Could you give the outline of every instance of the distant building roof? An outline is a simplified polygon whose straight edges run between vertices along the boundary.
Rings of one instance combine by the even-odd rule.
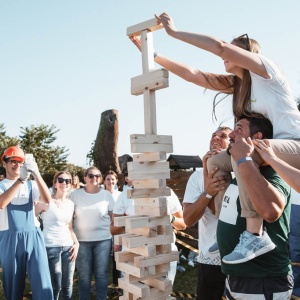
[[[197,155],[196,156],[182,155],[175,155],[171,154],[168,158],[167,161],[169,161],[169,164],[171,169],[189,169],[193,168],[194,169],[200,167],[202,167],[202,162],[201,158]]]

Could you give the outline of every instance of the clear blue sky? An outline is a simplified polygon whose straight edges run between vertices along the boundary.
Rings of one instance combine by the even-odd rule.
[[[19,136],[21,127],[44,124],[55,125],[59,130],[57,144],[69,148],[69,162],[85,167],[85,158],[97,134],[101,113],[108,109],[117,109],[119,113],[119,138],[118,155],[131,154],[130,145],[130,134],[144,133],[143,108],[143,96],[131,96],[130,91],[130,79],[142,73],[141,55],[126,35],[127,27],[153,18],[155,13],[168,12],[173,18],[177,28],[188,31],[200,32],[218,37],[228,41],[237,36],[246,33],[260,42],[264,55],[275,61],[284,70],[291,84],[295,97],[300,96],[300,35],[299,0],[204,1],[194,0],[181,1],[111,0],[107,1],[95,0],[54,0],[50,1],[32,0],[1,0],[0,5],[0,123],[4,123],[9,136]],[[156,92],[158,134],[173,135],[174,154],[197,155],[203,156],[207,150],[210,135],[220,122],[213,122],[211,117],[213,92],[204,92],[202,88],[186,82],[170,73],[169,88]],[[155,50],[165,55],[207,71],[224,73],[224,68],[221,59],[201,50],[168,37],[163,29],[153,33]],[[231,107],[229,102],[218,111],[219,121],[230,116]],[[225,123],[232,126],[232,120]]]

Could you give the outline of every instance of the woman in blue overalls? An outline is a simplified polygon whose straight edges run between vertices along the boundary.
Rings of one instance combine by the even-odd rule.
[[[50,199],[50,195],[47,186],[40,175],[35,161],[23,165],[24,159],[24,152],[19,148],[14,146],[8,148],[4,153],[1,158],[3,166],[6,170],[6,179],[0,182],[0,260],[3,272],[3,286],[5,297],[9,300],[18,300],[22,299],[25,286],[26,272],[30,281],[32,292],[32,298],[36,300],[52,300],[53,296],[44,239],[37,220],[34,215],[34,208],[33,199],[37,199],[39,193],[46,202]],[[31,172],[37,182],[27,180]]]

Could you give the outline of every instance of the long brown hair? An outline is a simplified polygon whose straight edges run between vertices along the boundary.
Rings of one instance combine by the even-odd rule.
[[[256,112],[251,112],[251,78],[249,70],[244,69],[243,74],[243,81],[235,75],[229,76],[219,75],[215,79],[224,86],[224,91],[226,90],[226,92],[219,92],[214,98],[213,105],[213,116],[216,120],[216,106],[229,95],[231,94],[233,95],[232,104],[232,108],[234,116],[236,119],[243,115],[260,117],[260,115],[255,113]],[[260,46],[256,40],[245,37],[240,37],[233,39],[232,44],[249,51],[255,53],[260,53],[261,51]],[[209,77],[205,77],[210,84],[213,88],[212,81]],[[220,99],[218,99],[219,94],[228,94]]]

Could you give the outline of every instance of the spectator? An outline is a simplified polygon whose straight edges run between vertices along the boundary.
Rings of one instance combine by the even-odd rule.
[[[22,299],[25,286],[26,272],[28,275],[32,292],[33,299],[53,300],[53,295],[48,263],[43,234],[40,228],[40,224],[34,213],[34,202],[38,201],[40,197],[46,202],[51,202],[51,197],[49,191],[39,171],[35,161],[28,162],[24,164],[25,156],[23,150],[15,145],[6,149],[1,158],[2,164],[6,171],[6,178],[0,182],[0,262],[2,266],[3,276],[3,288],[6,299],[11,300]],[[34,177],[34,181],[28,179],[31,173]]]
[[[198,222],[198,265],[197,300],[221,300],[225,289],[225,276],[221,270],[221,261],[219,252],[215,253],[210,253],[207,248],[215,242],[217,224],[218,220],[212,212],[214,208],[213,196],[219,191],[225,188],[224,183],[224,176],[213,178],[213,174],[218,170],[213,171],[208,174],[206,166],[207,158],[223,149],[227,149],[229,142],[229,135],[232,129],[225,127],[219,127],[212,135],[209,146],[210,150],[203,160],[203,168],[199,169],[190,176],[186,188],[183,201],[183,214],[185,223],[189,228]]]
[[[55,173],[53,180],[53,194],[50,203],[38,202],[35,207],[35,211],[36,215],[41,214],[41,218],[43,222],[43,231],[48,258],[54,297],[54,300],[59,300],[60,291],[62,299],[72,299],[73,283],[73,279],[75,268],[75,262],[78,252],[79,244],[73,229],[73,225],[74,204],[68,197],[71,187],[71,174],[68,172],[63,171]]]
[[[100,185],[102,178],[101,172],[95,167],[90,167],[85,171],[84,180],[86,184],[84,188],[75,190],[69,195],[75,205],[74,224],[74,230],[78,239],[80,246],[76,263],[78,274],[79,299],[90,299],[92,274],[94,275],[96,286],[96,298],[100,300],[106,300],[107,296],[108,278],[108,270],[109,260],[112,244],[112,236],[110,232],[110,225],[114,202],[113,198],[109,192],[101,188]]]

